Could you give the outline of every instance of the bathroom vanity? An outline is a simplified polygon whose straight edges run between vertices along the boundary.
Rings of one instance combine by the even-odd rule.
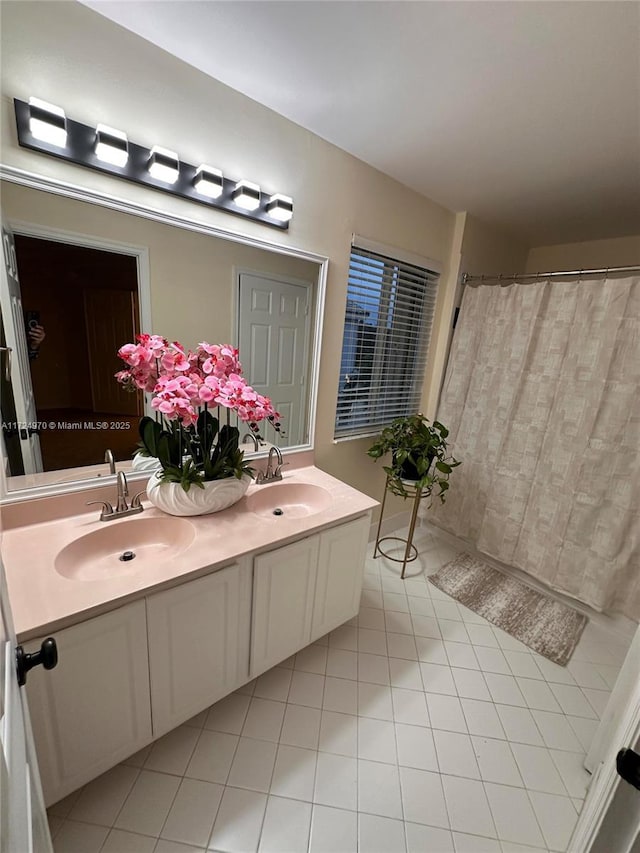
[[[5,531],[3,546],[10,596],[19,639],[28,651],[36,651],[44,637],[55,636],[60,661],[53,671],[34,670],[26,685],[46,804],[52,804],[357,614],[371,517],[377,502],[312,466],[289,472],[279,484],[251,487],[241,502],[219,514],[179,520],[151,508],[135,518],[100,523],[93,512]],[[130,549],[136,552],[135,560],[120,561],[117,552]]]

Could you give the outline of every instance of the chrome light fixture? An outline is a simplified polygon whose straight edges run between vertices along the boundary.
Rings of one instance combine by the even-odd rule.
[[[237,206],[244,210],[253,211],[259,207],[260,203],[260,188],[257,184],[244,180],[237,182],[237,183],[232,195],[233,200]]]
[[[198,167],[194,181],[194,186],[197,192],[204,196],[214,199],[218,198],[222,195],[223,189],[223,176],[221,171],[212,167],[203,164]]]
[[[177,181],[179,174],[179,163],[178,156],[175,152],[157,145],[151,149],[151,154],[148,165],[148,170],[152,177],[167,184],[172,184]]]
[[[29,130],[35,138],[62,148],[66,145],[67,140],[66,117],[63,109],[45,101],[34,97],[29,97]]]
[[[271,217],[281,222],[287,222],[291,220],[293,213],[293,201],[291,197],[281,194],[273,194],[266,206],[266,210]]]
[[[97,158],[104,162],[121,167],[127,163],[128,157],[128,141],[125,133],[110,127],[103,124],[98,124],[96,131],[96,142],[95,151]]]

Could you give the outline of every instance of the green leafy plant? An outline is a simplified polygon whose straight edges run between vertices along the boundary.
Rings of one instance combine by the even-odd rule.
[[[147,416],[141,419],[139,426],[141,452],[146,456],[155,457],[159,460],[162,470],[161,479],[165,482],[179,483],[186,492],[192,485],[204,489],[204,482],[235,476],[239,479],[245,474],[253,477],[253,469],[243,461],[243,454],[239,447],[239,430],[235,427],[227,425],[220,427],[218,419],[205,409],[199,413],[196,424],[186,427],[176,421],[159,421]]]
[[[435,489],[439,489],[436,495],[444,504],[451,472],[462,463],[447,454],[447,439],[449,432],[445,426],[436,420],[432,423],[421,414],[395,418],[388,427],[384,428],[380,436],[367,451],[368,455],[376,460],[391,452],[392,456],[391,465],[382,467],[389,477],[388,487],[393,493],[405,498],[411,496],[404,481],[411,480],[411,487],[421,489],[423,494],[430,497]]]

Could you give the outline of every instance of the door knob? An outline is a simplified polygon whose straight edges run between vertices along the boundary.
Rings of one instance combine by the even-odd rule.
[[[640,790],[640,756],[632,749],[626,748],[619,751],[616,758],[616,765],[618,774],[627,782]]]
[[[39,651],[32,653],[25,652],[22,645],[16,646],[16,665],[18,681],[19,686],[23,686],[26,682],[28,672],[36,666],[41,665],[47,670],[53,669],[58,664],[58,655],[56,642],[54,638],[49,637],[43,641]]]

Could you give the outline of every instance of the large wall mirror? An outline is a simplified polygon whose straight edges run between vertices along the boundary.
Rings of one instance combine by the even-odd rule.
[[[153,332],[191,348],[201,341],[238,345],[245,377],[259,392],[271,397],[282,415],[283,435],[264,429],[264,437],[284,449],[307,448],[312,445],[326,258],[216,231],[197,221],[123,204],[36,177],[16,179],[6,174],[0,183],[5,267],[2,276],[0,345],[11,348],[11,374],[5,362],[1,369],[2,438],[6,458],[5,485],[10,497],[43,494],[81,486],[110,473],[104,456],[109,449],[121,469],[128,470],[138,441],[138,421],[149,408],[150,397],[122,390],[113,375],[123,367],[116,350],[140,332]]]

